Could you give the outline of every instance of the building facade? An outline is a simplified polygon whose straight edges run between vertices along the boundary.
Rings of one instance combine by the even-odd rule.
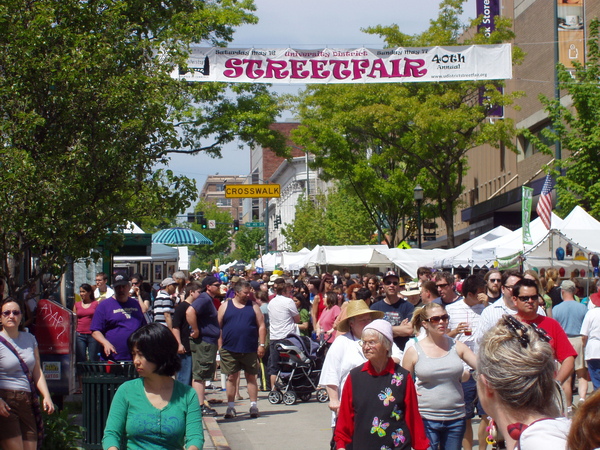
[[[515,107],[505,107],[504,117],[513,119],[518,129],[527,129],[539,136],[542,129],[550,126],[550,121],[539,98],[541,94],[552,99],[556,96],[555,72],[557,60],[570,69],[573,61],[585,62],[586,40],[589,35],[589,21],[600,16],[600,0],[501,0],[476,0],[500,3],[500,14],[512,19],[516,38],[513,43],[526,53],[523,64],[513,66],[513,78],[505,83],[505,92],[522,91],[525,95],[515,101]],[[556,149],[554,143],[548,143],[553,149],[554,155],[543,154],[528,140],[523,137],[517,137],[514,142],[518,152],[502,147],[498,149],[488,145],[473,148],[468,154],[469,171],[464,178],[464,191],[455,218],[455,244],[458,245],[499,225],[512,229],[521,227],[521,192],[523,184],[534,188],[534,203],[532,219],[536,217],[535,206],[543,185],[545,176],[544,168],[553,163],[554,158],[566,158],[569,154],[569,149]],[[443,222],[438,221],[437,240],[425,243],[424,247],[446,247],[446,232]],[[563,91],[559,95],[563,104],[570,105],[570,99]],[[502,118],[490,118],[490,120],[502,120]]]
[[[243,210],[242,199],[236,198],[225,198],[225,185],[243,184],[246,180],[246,176],[224,175],[210,175],[207,178],[200,194],[200,198],[202,201],[214,204],[224,211],[229,212],[234,220],[241,220],[243,216]]]

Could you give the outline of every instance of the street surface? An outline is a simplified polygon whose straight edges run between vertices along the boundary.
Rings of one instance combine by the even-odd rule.
[[[245,380],[241,380],[240,392],[244,399],[236,402],[236,408],[238,415],[232,419],[223,419],[227,406],[225,392],[219,391],[207,391],[209,399],[223,400],[221,404],[212,404],[219,414],[217,422],[224,436],[232,450],[328,450],[331,437],[331,414],[326,403],[318,403],[313,393],[310,401],[305,403],[300,401],[290,407],[282,403],[272,405],[267,398],[267,392],[259,392],[258,406],[260,411],[260,416],[256,419],[251,419],[248,412],[250,404],[245,386]],[[475,421],[474,433],[476,440],[478,417]],[[478,449],[477,439],[473,449]],[[215,380],[214,385],[219,386],[220,382]]]
[[[236,402],[237,417],[230,419],[223,419],[227,405],[224,391],[208,395],[208,398],[222,399],[223,403],[210,405],[218,411],[219,415],[217,419],[219,426],[232,450],[259,450],[282,449],[291,450],[328,449],[331,436],[330,420],[331,415],[326,403],[317,403],[314,394],[309,402],[299,402],[294,405],[288,406],[282,403],[273,405],[267,399],[267,392],[259,392],[258,406],[260,411],[260,416],[256,419],[251,419],[248,412],[250,405],[246,389],[241,387],[240,392],[244,399]]]

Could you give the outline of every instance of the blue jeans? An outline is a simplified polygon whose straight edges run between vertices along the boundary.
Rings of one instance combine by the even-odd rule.
[[[185,385],[191,385],[192,377],[192,356],[191,352],[183,354],[179,354],[180,359],[181,363],[181,367],[180,371],[176,374],[176,379]]]
[[[429,450],[456,450],[460,450],[462,446],[462,441],[465,430],[465,417],[453,420],[442,421],[423,419],[426,435],[430,442]]]
[[[89,356],[89,361],[95,362],[99,360],[98,354],[100,350],[99,343],[93,338],[91,334],[85,334],[77,333],[76,344],[76,362],[86,362],[88,359],[86,355],[86,349]]]
[[[594,390],[600,389],[600,359],[591,359],[586,361],[590,378],[593,384]]]

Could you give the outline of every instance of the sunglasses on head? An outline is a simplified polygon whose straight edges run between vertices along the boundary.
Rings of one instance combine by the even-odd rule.
[[[2,312],[2,315],[5,317],[9,317],[11,314],[15,316],[19,316],[21,313],[21,311],[17,310],[6,310]]]
[[[529,296],[517,296],[518,299],[523,302],[527,302],[531,300],[536,301],[538,301],[539,295],[531,295]]]
[[[433,316],[427,319],[424,320],[431,323],[438,323],[441,321],[449,321],[450,316],[447,314],[443,314],[445,315],[437,316]]]

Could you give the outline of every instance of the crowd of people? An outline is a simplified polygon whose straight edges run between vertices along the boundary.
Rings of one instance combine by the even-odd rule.
[[[258,390],[278,390],[280,354],[276,347],[291,335],[310,337],[327,348],[318,384],[327,390],[332,418],[332,449],[370,448],[471,449],[474,443],[472,420],[479,415],[479,448],[503,440],[509,449],[534,449],[547,442],[551,448],[592,449],[600,446],[598,433],[581,412],[600,407],[597,393],[587,397],[589,380],[596,392],[600,386],[600,292],[583,293],[574,280],[553,278],[555,272],[547,270],[548,282],[534,271],[493,270],[465,277],[421,267],[413,281],[395,273],[355,275],[343,271],[310,275],[304,268],[298,273],[203,273],[189,277],[178,271],[154,287],[139,275],[113,275],[110,287],[106,273],[96,275],[96,286],[82,284],[73,310],[77,321],[76,361],[132,361],[140,377],[120,387],[108,419],[104,448],[115,448],[123,438],[138,446],[169,448],[202,448],[202,416],[218,416],[205,395],[219,365],[228,398],[225,419],[235,418],[241,371],[246,377],[250,418],[259,417]],[[2,304],[0,346],[0,447],[9,448],[14,439],[24,443],[37,443],[39,407],[29,401],[35,392],[42,394],[42,408],[51,413],[54,409],[39,363],[36,339],[23,330],[22,302],[10,299]],[[586,424],[574,431],[571,419]],[[22,362],[11,350],[11,344],[24,357]],[[162,419],[178,426],[161,427]],[[578,391],[578,401],[573,403],[574,391]],[[147,422],[143,431],[137,424]]]

